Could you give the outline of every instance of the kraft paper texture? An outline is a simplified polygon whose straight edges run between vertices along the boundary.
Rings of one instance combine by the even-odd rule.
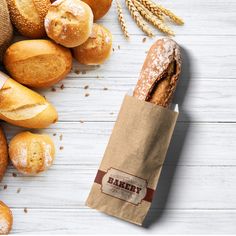
[[[85,205],[105,213],[142,226],[142,224],[150,207],[153,195],[156,188],[161,171],[176,122],[178,116],[177,112],[146,102],[130,96],[125,96],[123,103],[103,158],[87,201]]]

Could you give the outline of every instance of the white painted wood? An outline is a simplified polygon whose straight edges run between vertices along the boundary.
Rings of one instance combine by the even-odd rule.
[[[100,22],[112,30],[114,37],[114,52],[108,62],[99,67],[86,67],[74,63],[73,69],[67,79],[55,86],[57,91],[53,92],[49,89],[39,91],[44,95],[57,107],[60,117],[60,122],[40,132],[49,133],[55,141],[57,152],[56,162],[50,170],[36,177],[14,176],[11,175],[18,172],[10,165],[4,181],[0,184],[0,199],[7,203],[13,209],[14,217],[13,233],[48,233],[52,234],[67,233],[88,233],[110,234],[111,227],[113,233],[139,234],[188,233],[236,233],[236,193],[235,189],[236,175],[235,143],[236,137],[236,92],[236,33],[235,0],[203,0],[193,1],[183,0],[173,1],[159,0],[159,2],[184,18],[186,23],[183,27],[172,26],[177,35],[174,39],[182,46],[184,66],[183,71],[174,101],[180,104],[180,117],[172,141],[151,212],[147,220],[149,227],[145,229],[113,218],[87,208],[84,204],[106,146],[124,95],[128,90],[133,89],[147,51],[155,39],[142,42],[144,35],[136,26],[129,15],[128,11],[124,10],[131,36],[130,42],[126,42],[122,35],[113,7],[108,15]],[[8,139],[23,129],[4,124]],[[28,213],[24,213],[24,207],[29,208]],[[89,85],[89,90],[84,89],[84,85]],[[62,82],[66,88],[60,90]],[[156,31],[158,38],[162,35]],[[58,139],[62,133],[63,139]],[[83,73],[77,74],[78,69]],[[81,119],[86,123],[79,123]],[[90,96],[84,97],[87,92]],[[6,184],[8,189],[3,189]],[[64,149],[60,150],[61,145]]]

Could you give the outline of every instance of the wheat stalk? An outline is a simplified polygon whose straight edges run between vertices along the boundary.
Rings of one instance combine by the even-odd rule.
[[[167,9],[162,6],[155,3],[150,0],[137,0],[143,5],[150,11],[155,15],[159,15],[159,14],[163,15],[164,14],[169,17],[172,21],[179,25],[183,25],[184,23],[184,22],[181,18],[177,16],[171,11]]]
[[[174,35],[174,32],[161,21],[146,8],[139,2],[137,0],[133,0],[133,2],[136,8],[143,17],[144,18],[151,23],[157,28],[161,31],[169,35]]]
[[[164,19],[162,11],[157,7],[157,5],[150,0],[138,0],[141,4],[153,14],[159,18],[159,19],[163,21]]]
[[[119,1],[120,0],[116,0],[117,13],[119,22],[123,33],[126,38],[128,39],[129,37],[129,35],[127,27],[123,14],[121,5]]]
[[[125,0],[127,7],[132,17],[140,29],[149,36],[151,37],[155,36],[154,35],[152,31],[148,26],[141,15],[140,14],[134,5],[132,1],[133,0]]]

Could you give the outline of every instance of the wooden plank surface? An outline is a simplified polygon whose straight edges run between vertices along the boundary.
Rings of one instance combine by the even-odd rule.
[[[180,107],[180,115],[170,147],[152,208],[146,222],[146,229],[113,218],[87,208],[84,204],[109,138],[123,98],[126,93],[134,88],[147,50],[156,38],[142,43],[144,36],[131,19],[127,10],[123,10],[131,35],[130,43],[125,41],[116,18],[114,6],[106,17],[100,22],[112,30],[114,37],[114,51],[109,61],[99,67],[85,67],[74,62],[73,70],[65,80],[55,85],[56,93],[52,89],[40,90],[58,109],[60,121],[47,129],[39,131],[50,134],[55,141],[57,152],[55,164],[50,170],[35,177],[22,176],[10,165],[6,176],[0,186],[0,199],[6,202],[13,209],[14,221],[13,233],[39,233],[43,234],[74,233],[90,234],[88,233],[110,234],[109,228],[113,228],[114,233],[138,234],[193,233],[236,233],[236,193],[235,189],[236,177],[236,144],[236,92],[236,33],[235,0],[203,0],[193,1],[183,0],[173,1],[159,0],[163,5],[171,9],[184,18],[186,23],[184,27],[173,26],[177,35],[175,39],[182,47],[184,68],[174,100]],[[3,124],[9,140],[22,129]],[[65,89],[59,88],[63,82]],[[84,89],[84,85],[89,85],[89,89]],[[24,208],[28,208],[28,213],[24,213]],[[17,177],[13,177],[13,173],[17,173]],[[158,37],[163,36],[158,32]],[[59,135],[63,135],[61,141]],[[89,96],[85,97],[86,92]],[[61,145],[64,149],[60,150]]]

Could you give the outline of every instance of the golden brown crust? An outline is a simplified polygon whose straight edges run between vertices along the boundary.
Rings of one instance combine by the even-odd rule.
[[[4,133],[1,127],[0,128],[0,183],[1,181],[2,180],[6,170],[8,163],[8,151],[6,138]]]
[[[34,38],[41,38],[45,36],[46,35],[44,25],[44,19],[51,4],[50,0],[26,0],[22,1],[16,0],[7,0],[9,8],[12,23],[13,23],[19,32],[23,35],[27,37]]]
[[[7,5],[7,3],[5,0],[1,0],[0,3],[0,41],[0,62],[2,59],[3,55],[9,44],[11,40],[13,35],[13,31],[12,26],[10,21],[10,17]]]
[[[98,65],[104,63],[104,62],[110,55],[112,48],[112,35],[110,31],[104,27],[100,25],[96,24],[94,24],[92,33],[89,39],[83,44],[75,48],[73,48],[73,54],[75,58],[79,63],[89,65]]]
[[[1,200],[0,203],[0,235],[5,235],[9,234],[12,228],[13,220],[13,216],[11,211],[7,205],[5,205]]]
[[[103,17],[109,10],[110,9],[112,4],[112,0],[82,0],[90,6],[93,12],[94,16],[94,20],[97,20]]]
[[[156,41],[152,46],[149,51],[143,66],[138,82],[134,91],[134,96],[141,100],[148,101],[164,107],[168,107],[171,101],[171,99],[176,88],[179,77],[181,70],[181,57],[180,48],[174,40],[168,38],[164,38]]]
[[[25,40],[12,44],[7,50],[4,57],[4,64],[9,73],[10,73],[11,77],[20,83],[31,87],[42,88],[48,87],[52,85],[65,78],[65,77],[70,71],[72,67],[72,56],[70,50],[63,47],[49,40]]]
[[[93,19],[93,14],[91,8],[85,3],[79,0],[58,0],[53,3],[50,8],[46,16],[45,21],[45,28],[48,36],[56,42],[66,47],[71,48],[76,47],[84,43],[89,37],[92,31]]]
[[[0,89],[0,119],[17,126],[28,128],[46,128],[51,124],[56,122],[58,118],[57,112],[53,106],[43,97],[37,93],[27,88],[15,81],[10,78],[6,75],[0,72],[0,80],[7,79],[2,89]]]
[[[55,155],[55,150],[54,143],[48,135],[42,134],[35,134],[28,132],[23,132],[18,134],[10,141],[9,148],[9,155],[12,162],[16,169],[23,174],[32,175],[42,172],[48,169],[53,163]]]

